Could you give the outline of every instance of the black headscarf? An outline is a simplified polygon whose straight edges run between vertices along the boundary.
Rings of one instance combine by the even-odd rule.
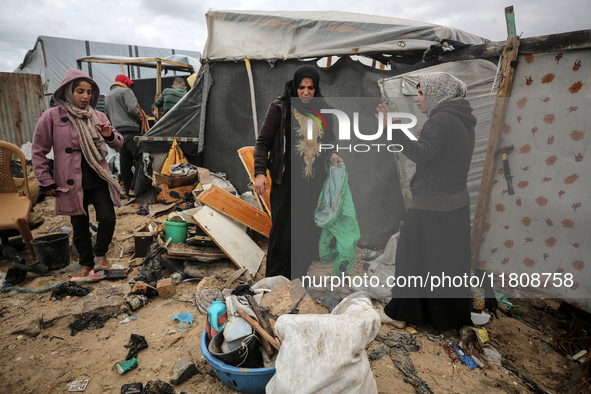
[[[298,97],[297,89],[303,79],[307,77],[311,78],[314,84],[315,90],[314,97],[322,97],[321,90],[319,84],[320,77],[318,71],[312,66],[308,65],[304,65],[297,68],[292,79],[286,83],[284,92],[282,97],[288,105],[292,103],[296,108],[300,109],[304,106],[300,100],[291,100],[292,97]],[[320,100],[313,100],[305,105],[308,108],[312,108],[316,110],[324,106],[324,99]]]

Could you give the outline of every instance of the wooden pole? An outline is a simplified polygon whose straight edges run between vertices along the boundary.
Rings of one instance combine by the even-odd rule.
[[[486,220],[495,171],[495,153],[499,146],[502,134],[508,102],[511,90],[514,73],[517,63],[517,58],[519,50],[519,37],[515,35],[508,37],[503,54],[503,58],[493,116],[484,165],[478,197],[471,234],[471,261],[472,269],[475,269],[478,261],[480,249],[483,239],[483,231]],[[513,31],[514,29],[514,17],[513,19]]]
[[[157,68],[156,79],[157,77],[156,86],[156,93],[160,96],[162,89],[161,73],[162,69],[162,65],[160,61],[157,61]],[[162,116],[162,107],[158,107],[157,114],[158,114],[158,118],[159,120]]]
[[[281,346],[280,342],[276,339],[270,335],[260,326],[258,322],[251,317],[242,309],[237,309],[237,313],[259,333],[262,337],[266,339],[266,341],[279,351]]]

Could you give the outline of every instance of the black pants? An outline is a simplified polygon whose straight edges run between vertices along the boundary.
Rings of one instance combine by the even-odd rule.
[[[139,142],[132,140],[141,134],[134,132],[128,132],[123,134],[124,142],[119,151],[120,157],[120,169],[121,173],[120,177],[124,185],[125,191],[128,195],[130,190],[134,190],[132,185],[133,177],[132,167],[138,168],[136,163],[139,159],[140,154],[139,151]]]
[[[94,207],[98,224],[96,243],[93,252],[92,239],[89,227],[89,215],[79,215],[71,216],[71,221],[73,229],[73,242],[80,256],[80,266],[94,267],[94,256],[105,256],[107,252],[114,233],[116,221],[115,211],[109,190],[109,186],[106,183],[98,188],[84,191],[83,205],[86,212],[88,212],[88,207],[91,203]]]

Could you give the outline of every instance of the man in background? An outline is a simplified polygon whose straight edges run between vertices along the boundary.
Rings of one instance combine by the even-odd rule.
[[[161,95],[156,94],[155,97],[156,101],[154,103],[156,107],[163,108],[163,115],[167,113],[187,92],[186,89],[186,84],[183,78],[178,77],[173,80],[172,88],[165,88]]]
[[[124,74],[120,74],[115,77],[115,82],[111,85],[109,93],[105,97],[105,105],[104,112],[109,119],[113,127],[123,136],[124,140],[123,146],[119,149],[120,157],[120,179],[122,180],[127,197],[133,196],[133,176],[132,167],[137,168],[137,162],[139,158],[139,142],[134,141],[134,137],[141,135],[141,130],[142,118],[137,100],[132,90],[130,89],[134,82]]]

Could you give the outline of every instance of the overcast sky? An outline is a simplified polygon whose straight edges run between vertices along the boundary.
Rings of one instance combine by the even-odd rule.
[[[587,29],[591,29],[591,0],[516,0],[512,1],[488,0],[412,0],[408,1],[346,0],[334,1],[320,0],[310,1],[276,0],[219,0],[215,2],[208,0],[0,0],[0,72],[12,72],[22,62],[27,51],[33,48],[37,37],[42,35],[84,40],[191,50],[202,52],[207,36],[205,14],[209,8],[217,10],[310,10],[323,11],[334,10],[395,17],[455,27],[494,41],[506,40],[506,27],[504,19],[504,8],[512,4],[515,9],[517,33],[527,37]]]

